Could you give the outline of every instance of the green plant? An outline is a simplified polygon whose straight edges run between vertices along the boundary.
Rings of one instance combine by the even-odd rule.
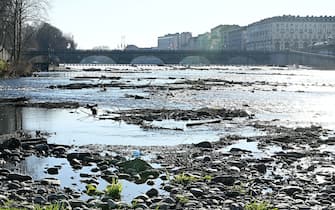
[[[115,178],[113,178],[112,181],[112,183],[106,187],[105,192],[105,194],[113,199],[120,199],[121,197],[122,188],[122,184]]]
[[[207,181],[211,181],[213,177],[210,175],[206,175],[202,178]]]
[[[58,210],[63,209],[61,204],[56,203],[58,204],[53,204],[45,206],[40,206],[38,205],[33,208],[36,210]]]
[[[183,173],[177,175],[175,175],[174,180],[174,182],[185,185],[189,184],[189,183],[197,181],[198,179],[195,177],[194,176]]]
[[[246,210],[278,210],[277,208],[273,208],[268,205],[270,204],[264,201],[260,202],[256,201],[254,201],[248,204],[243,208]]]
[[[189,198],[183,195],[178,194],[177,196],[176,194],[176,199],[179,203],[184,204],[188,203],[189,202]]]
[[[99,191],[96,186],[97,185],[92,184],[88,184],[87,186],[86,184],[86,194],[90,196],[94,196],[101,195],[104,193],[100,191]]]

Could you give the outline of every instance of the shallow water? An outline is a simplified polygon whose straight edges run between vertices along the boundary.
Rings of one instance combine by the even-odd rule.
[[[100,110],[112,110],[139,108],[170,108],[193,109],[208,107],[241,108],[255,114],[257,120],[288,126],[308,126],[312,124],[320,125],[335,131],[335,108],[335,71],[328,71],[271,67],[208,66],[204,67],[196,67],[186,70],[179,66],[138,66],[115,65],[107,67],[109,70],[98,72],[80,71],[81,66],[71,67],[76,69],[66,72],[54,72],[36,73],[36,77],[0,80],[0,97],[15,97],[24,96],[29,97],[33,101],[49,101],[53,102],[66,101],[74,101],[84,104],[90,103],[99,105]],[[186,128],[184,122],[154,122],[154,124],[168,128],[181,128],[185,131],[161,130],[150,130],[144,131],[137,126],[111,121],[101,121],[89,116],[87,109],[71,110],[49,110],[27,108],[19,109],[11,107],[0,107],[0,133],[8,133],[18,129],[31,130],[43,130],[57,135],[51,135],[50,142],[66,144],[90,144],[94,138],[98,143],[105,144],[158,145],[173,145],[185,143],[194,143],[204,140],[214,141],[225,135],[232,134],[240,134],[246,136],[260,135],[259,131],[251,129],[245,126],[246,123],[233,123],[227,122],[205,126],[199,126],[192,128]],[[168,85],[176,81],[180,81],[184,79],[192,80],[203,79],[220,79],[230,81],[251,83],[252,85],[215,86],[208,90],[156,90],[148,88],[132,89],[108,88],[106,92],[101,92],[98,88],[75,90],[47,89],[51,85],[68,84],[78,82],[95,83],[112,82],[119,82],[137,85],[141,84],[162,85]],[[93,79],[86,79],[78,81],[72,81],[71,79],[80,76],[101,77],[122,77],[116,81]],[[137,100],[125,97],[126,94],[147,96],[150,100]],[[173,96],[168,94],[172,92]]]
[[[86,189],[86,184],[80,181],[91,178],[82,178],[79,174],[89,174],[97,177],[97,180],[100,184],[97,186],[98,190],[103,191],[109,183],[103,179],[99,177],[100,172],[95,173],[90,170],[97,165],[88,166],[84,166],[81,170],[73,170],[67,159],[62,158],[58,158],[48,157],[49,158],[42,157],[30,156],[23,161],[17,165],[12,165],[8,164],[6,167],[16,172],[25,174],[31,176],[35,180],[41,180],[45,178],[56,178],[60,181],[61,185],[60,187],[64,189],[66,187],[70,188],[78,192],[84,192]],[[160,185],[163,181],[159,178],[155,180],[155,186],[150,186],[146,184],[140,184],[140,185],[130,182],[126,180],[119,180],[122,186],[121,200],[125,202],[130,203],[137,196],[145,193],[153,187],[159,190],[159,193],[164,196],[167,192],[160,190]],[[55,175],[51,175],[46,173],[46,169],[50,167],[56,167],[60,167],[59,174]],[[90,198],[89,196],[83,193],[81,197],[82,199],[86,200]]]

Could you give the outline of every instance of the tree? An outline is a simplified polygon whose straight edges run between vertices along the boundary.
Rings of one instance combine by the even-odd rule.
[[[23,45],[24,36],[23,36],[25,27],[28,23],[36,21],[40,21],[44,16],[48,7],[48,0],[1,0],[0,9],[0,15],[4,24],[2,30],[2,45],[6,44],[11,50],[12,56],[12,61],[14,65],[20,62]]]
[[[62,31],[59,29],[47,23],[42,23],[42,24],[38,29],[35,36],[36,43],[39,50],[56,50],[75,49],[76,45],[73,39],[73,37],[64,35]]]
[[[3,51],[6,47],[8,50],[9,46],[8,38],[9,24],[9,20],[10,22],[9,15],[9,9],[11,4],[11,0],[1,0],[0,3],[0,32],[1,30],[0,37],[0,51]]]

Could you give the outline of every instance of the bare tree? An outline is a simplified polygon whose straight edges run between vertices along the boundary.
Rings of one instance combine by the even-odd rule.
[[[0,8],[2,9],[0,14],[4,17],[3,21],[5,20],[6,24],[2,30],[3,33],[2,38],[2,44],[8,42],[11,49],[12,57],[12,61],[14,65],[19,63],[21,59],[21,55],[23,46],[24,34],[23,30],[26,25],[30,23],[43,20],[47,13],[48,4],[48,0],[1,0]]]
[[[4,49],[9,47],[7,37],[10,37],[8,36],[9,20],[9,13],[11,5],[11,0],[1,0],[0,3],[0,31],[1,29],[0,38],[0,51],[2,52]]]

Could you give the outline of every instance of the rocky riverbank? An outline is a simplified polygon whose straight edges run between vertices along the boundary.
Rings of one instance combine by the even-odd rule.
[[[335,209],[335,181],[334,152],[335,138],[329,136],[329,131],[316,126],[304,128],[290,128],[270,126],[254,122],[253,126],[263,129],[268,135],[247,138],[238,136],[229,136],[221,138],[218,142],[202,142],[197,144],[168,147],[159,146],[149,147],[91,145],[76,147],[48,144],[45,136],[38,132],[33,135],[18,133],[1,137],[0,158],[2,166],[0,173],[1,194],[0,199],[1,204],[5,205],[7,201],[16,201],[11,205],[28,208],[35,204],[45,205],[56,202],[60,203],[68,209],[168,209],[243,209],[255,201],[274,208],[283,209]],[[53,174],[59,174],[62,166],[50,166],[44,170],[51,177],[40,180],[35,180],[29,175],[15,173],[5,167],[6,163],[17,163],[30,155],[60,158],[66,158],[74,171],[87,166],[94,166],[89,172],[80,174],[82,183],[87,184],[87,190],[77,191],[68,187],[61,189],[60,184],[63,180],[54,179]],[[153,186],[150,190],[136,196],[131,203],[122,202],[123,198],[111,197],[105,192],[98,192],[97,187],[101,179],[111,184],[117,180],[127,180],[133,183]],[[257,146],[248,148],[242,145],[252,144]]]

